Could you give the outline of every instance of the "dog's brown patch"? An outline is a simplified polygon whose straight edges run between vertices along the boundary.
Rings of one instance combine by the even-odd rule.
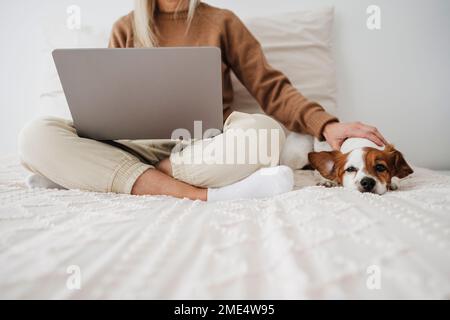
[[[309,161],[312,167],[318,171],[325,178],[334,181],[340,185],[342,185],[343,178],[345,171],[344,169],[348,154],[344,154],[338,151],[324,152],[313,152],[308,155]]]
[[[402,154],[391,145],[387,145],[384,150],[380,150],[373,148],[364,148],[365,154],[365,164],[367,173],[373,176],[378,178],[380,182],[385,183],[388,187],[390,186],[392,177],[403,178],[414,172],[404,159]],[[386,170],[382,171],[377,170],[377,166],[382,166],[386,168]]]
[[[365,168],[368,174],[372,176],[377,178],[380,182],[389,186],[392,178],[392,174],[391,161],[389,161],[389,155],[385,152],[377,149],[371,148],[365,148]],[[380,172],[376,170],[377,166],[383,166],[387,170]]]

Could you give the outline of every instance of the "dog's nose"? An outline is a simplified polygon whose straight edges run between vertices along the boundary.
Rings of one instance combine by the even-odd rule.
[[[376,181],[372,178],[368,177],[364,177],[361,181],[360,183],[364,190],[365,191],[372,191],[376,183]]]

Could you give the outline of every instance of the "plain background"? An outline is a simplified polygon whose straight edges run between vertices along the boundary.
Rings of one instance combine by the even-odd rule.
[[[338,114],[342,120],[360,120],[377,126],[383,134],[401,150],[412,164],[435,169],[450,169],[450,18],[450,1],[445,0],[233,0],[205,0],[210,4],[231,9],[242,18],[267,15],[333,4],[336,11],[334,53],[336,58],[338,75]],[[66,7],[75,4],[82,8],[82,22],[100,26],[111,25],[117,18],[131,10],[132,0],[43,0],[39,1],[16,0],[0,2],[0,44],[0,155],[16,153],[17,133],[25,123],[37,115],[36,109],[39,99],[39,81],[41,73],[41,55],[43,39],[40,29],[42,22],[56,15],[66,16]],[[371,31],[366,28],[367,7],[373,4],[381,7],[381,30]]]

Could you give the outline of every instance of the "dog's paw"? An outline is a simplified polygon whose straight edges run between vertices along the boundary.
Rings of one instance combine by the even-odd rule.
[[[330,188],[338,186],[339,185],[335,182],[327,180],[328,181],[322,181],[318,183],[317,182],[317,186],[322,186],[328,188]]]
[[[389,190],[394,191],[398,190],[399,187],[397,183],[391,183],[389,186]]]
[[[389,190],[394,191],[398,190],[400,185],[400,179],[396,178],[398,177],[393,177],[389,186]]]

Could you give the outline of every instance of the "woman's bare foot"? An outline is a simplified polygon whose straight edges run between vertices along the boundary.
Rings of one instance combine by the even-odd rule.
[[[170,161],[170,158],[168,158],[161,161],[156,165],[156,169],[171,177],[173,177],[172,168]]]
[[[177,180],[166,174],[156,169],[149,169],[140,176],[135,183],[132,190],[132,195],[163,195],[172,196],[178,198],[187,198],[193,200],[207,201],[207,189],[198,188]]]
[[[215,189],[206,189],[198,188],[175,179],[171,177],[172,171],[170,161],[167,159],[160,162],[155,169],[151,169],[145,172],[136,182],[132,191],[132,195],[166,195],[181,198],[188,198],[192,200],[213,201],[221,201],[241,199],[254,199],[268,197],[287,192],[292,191],[294,184],[293,171],[288,167],[284,166],[265,168],[259,170],[248,177],[231,185]]]

